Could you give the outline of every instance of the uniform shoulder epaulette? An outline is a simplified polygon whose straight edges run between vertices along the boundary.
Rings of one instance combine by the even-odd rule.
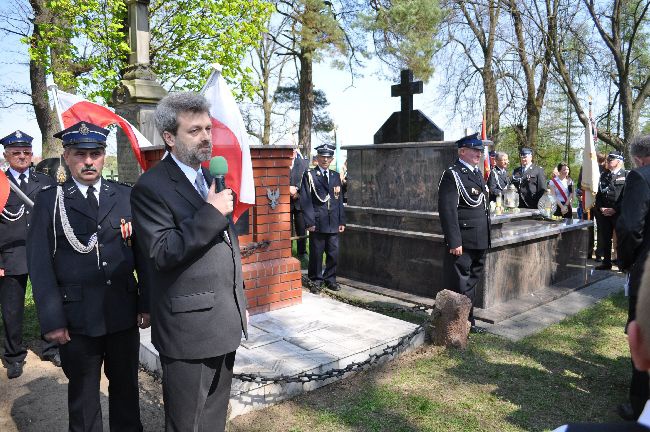
[[[129,183],[123,182],[118,181],[109,179],[104,179],[105,181],[116,184],[131,188],[133,187],[133,185]]]
[[[53,189],[58,185],[56,184],[49,184],[41,188],[40,192],[46,191],[52,189]],[[60,185],[62,185],[62,183],[57,184]]]

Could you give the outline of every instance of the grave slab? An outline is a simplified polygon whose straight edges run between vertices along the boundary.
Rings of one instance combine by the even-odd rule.
[[[336,301],[330,298],[303,291],[301,304],[251,316],[249,324],[249,341],[243,340],[242,345],[238,350],[235,365],[235,373],[251,373],[266,376],[293,375],[304,372],[319,373],[334,369],[343,368],[354,362],[362,362],[372,354],[379,353],[416,329],[417,325]],[[342,378],[331,378],[326,380],[303,383],[276,384],[250,383],[234,379],[231,392],[231,418],[257,409],[261,409],[304,392],[313,390]],[[148,370],[161,373],[160,363],[157,352],[151,342],[151,333],[149,329],[141,331],[140,363]],[[395,354],[384,357],[384,361],[424,344],[424,332],[421,332]]]

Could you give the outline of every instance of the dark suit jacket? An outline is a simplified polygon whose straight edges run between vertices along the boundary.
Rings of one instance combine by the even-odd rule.
[[[636,422],[621,422],[617,423],[611,423],[595,424],[591,423],[575,424],[568,424],[567,426],[566,432],[645,432],[650,431],[650,428]]]
[[[134,187],[131,198],[137,239],[146,257],[146,264],[151,290],[152,343],[162,355],[176,359],[201,359],[219,356],[236,350],[240,343],[242,331],[246,332],[246,323],[241,260],[237,235],[229,226],[228,219],[212,206],[203,200],[171,156],[168,156],[141,176]],[[204,169],[203,174],[209,185],[213,181],[209,172]],[[225,241],[223,233],[227,228],[233,246]]]
[[[617,252],[620,269],[629,271],[630,275],[629,288],[629,293],[632,297],[637,295],[646,258],[650,249],[650,166],[645,166],[629,172],[626,178],[620,206],[620,213],[616,224],[617,242]]]
[[[147,312],[146,285],[142,286],[142,301],[139,305],[138,285],[134,276],[136,257],[130,241],[125,240],[122,235],[121,221],[131,222],[130,187],[122,184],[102,179],[99,203],[99,213],[96,221],[87,201],[71,179],[63,183],[63,200],[68,219],[75,235],[82,244],[87,244],[92,234],[97,232],[98,248],[84,254],[73,249],[63,231],[58,208],[56,219],[56,253],[53,257],[55,246],[54,230],[52,225],[57,187],[49,187],[42,190],[35,203],[32,226],[28,232],[27,245],[28,266],[42,334],[65,327],[72,333],[95,337],[128,329],[135,325],[137,312]]]
[[[6,217],[0,215],[0,268],[4,269],[6,275],[19,275],[27,273],[26,242],[27,230],[31,224],[33,210],[25,204],[23,216],[14,221],[9,221]],[[38,193],[46,186],[55,184],[54,180],[49,176],[30,170],[28,182],[26,186],[26,195],[34,202]],[[15,214],[19,212],[24,203],[15,192],[11,191],[9,195],[5,208],[9,212]],[[14,184],[19,185],[7,169],[6,175]]]
[[[339,226],[345,225],[345,215],[343,203],[343,191],[341,187],[341,180],[338,172],[330,170],[328,174],[329,181],[322,175],[319,166],[308,170],[304,175],[300,198],[306,227],[315,226],[316,232],[325,233],[338,233]],[[316,195],[323,199],[329,195],[330,201],[323,203]],[[341,188],[337,198],[334,190],[335,186]],[[312,190],[311,184],[309,178],[310,173],[315,190]]]
[[[309,167],[309,162],[307,159],[295,157],[294,161],[293,166],[290,171],[290,185],[295,186],[298,190],[298,196],[290,201],[292,211],[293,210],[301,210],[300,197],[300,191],[303,186],[302,182],[304,174]]]
[[[467,249],[488,249],[490,241],[489,234],[489,216],[486,202],[476,207],[471,207],[459,193],[453,172],[457,173],[462,184],[472,200],[478,200],[481,194],[487,194],[486,186],[481,173],[475,174],[458,160],[455,164],[444,171],[439,184],[438,201],[438,210],[446,244],[449,249],[454,249],[460,246]]]
[[[522,208],[528,208],[537,209],[538,201],[543,195],[547,187],[547,183],[544,171],[542,168],[533,164],[526,171],[520,166],[514,169],[512,179],[511,181],[517,186],[519,193],[520,201],[519,206]]]
[[[487,185],[488,185],[490,201],[496,201],[497,192],[501,192],[503,199],[503,195],[506,189],[509,184],[509,180],[507,170],[504,169],[502,170],[496,167],[491,170],[487,180]]]

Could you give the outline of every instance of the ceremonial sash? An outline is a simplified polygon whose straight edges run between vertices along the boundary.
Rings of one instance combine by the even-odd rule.
[[[564,203],[567,203],[568,199],[567,193],[568,191],[565,192],[564,187],[562,183],[557,181],[557,177],[554,177],[552,180],[555,186],[557,191],[559,191],[564,201]]]

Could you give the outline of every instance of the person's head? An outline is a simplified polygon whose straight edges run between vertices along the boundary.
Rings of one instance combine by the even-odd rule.
[[[64,148],[63,157],[68,167],[73,178],[82,184],[89,185],[95,184],[101,176],[104,164],[105,156],[106,138],[109,132],[108,130],[87,122],[80,122],[68,128],[55,134],[54,137],[62,139]]]
[[[561,178],[563,179],[569,177],[570,172],[570,168],[566,162],[560,162],[557,166],[556,168],[558,173],[557,175]]]
[[[483,141],[478,138],[478,133],[461,138],[456,143],[458,150],[458,155],[461,160],[473,166],[477,166],[480,162],[484,147]]]
[[[635,167],[640,167],[650,165],[650,135],[642,135],[634,138],[630,144],[630,148],[629,149],[632,160]]]
[[[500,168],[501,169],[507,169],[509,164],[509,157],[507,153],[499,151],[497,151],[495,156],[495,160],[496,166]]]
[[[623,155],[619,152],[610,152],[607,157],[607,163],[606,167],[610,172],[615,172],[622,168],[624,163],[624,159]]]
[[[636,368],[641,371],[646,371],[650,369],[650,264],[650,260],[646,260],[643,275],[639,289],[636,307],[636,318],[628,326],[628,342],[630,347],[630,351]]]
[[[33,138],[19,130],[16,131],[0,140],[0,144],[4,145],[4,157],[11,168],[21,173],[25,172],[31,165],[33,153],[32,152],[32,144]]]
[[[521,166],[526,166],[532,163],[533,153],[532,149],[524,147],[520,150],[519,154]]]
[[[320,168],[324,170],[328,169],[333,159],[335,148],[326,144],[316,147],[317,155],[317,163]]]
[[[155,112],[155,119],[156,125],[165,143],[166,150],[170,152],[183,163],[198,169],[201,163],[209,160],[212,154],[212,123],[209,113],[209,103],[202,95],[192,92],[171,93],[159,102]]]
[[[607,155],[604,153],[598,152],[597,155],[597,161],[598,165],[604,168],[606,167],[606,163]]]

